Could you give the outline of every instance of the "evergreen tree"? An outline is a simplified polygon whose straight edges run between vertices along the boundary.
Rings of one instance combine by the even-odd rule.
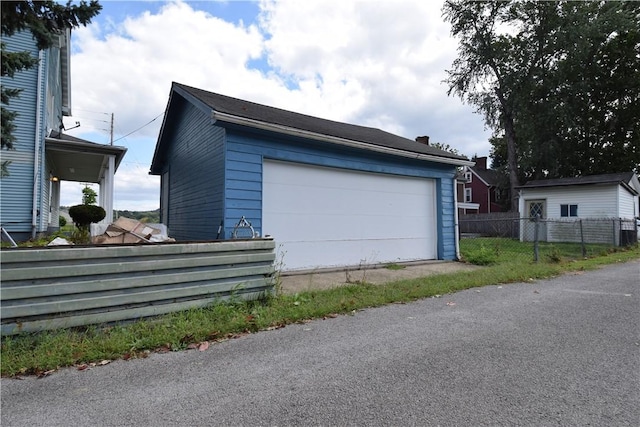
[[[69,2],[65,5],[52,1],[0,1],[1,15],[0,27],[2,37],[11,36],[18,32],[27,30],[31,32],[39,50],[48,49],[53,45],[56,37],[68,29],[85,26],[98,14],[102,7],[97,0],[92,0],[88,3],[83,0],[76,5]],[[11,89],[1,86],[1,116],[2,120],[1,135],[1,149],[14,149],[15,137],[13,133],[15,129],[14,119],[18,113],[7,108],[12,98],[18,97],[22,89]],[[6,50],[6,44],[1,42],[1,74],[3,81],[6,77],[13,78],[16,72],[30,69],[38,65],[38,58],[32,57],[28,51],[16,52],[10,52]],[[6,176],[8,163],[4,161],[1,166],[0,176]]]

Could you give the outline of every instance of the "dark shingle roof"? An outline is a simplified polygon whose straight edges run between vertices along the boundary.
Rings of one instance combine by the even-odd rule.
[[[379,129],[355,125],[323,119],[268,106],[218,94],[173,82],[174,87],[180,88],[198,99],[212,109],[218,112],[271,124],[275,124],[313,133],[411,152],[453,159],[469,160],[465,157],[453,154],[422,143],[386,132]]]
[[[490,169],[483,169],[475,167],[471,167],[474,173],[475,173],[486,183],[491,186],[496,186],[499,184],[501,175],[498,171]]]
[[[628,184],[631,180],[634,174],[633,172],[625,172],[621,173],[617,173],[585,176],[565,178],[538,180],[530,181],[518,188],[535,188],[542,187],[565,186],[575,185],[598,184],[617,184],[621,183]]]

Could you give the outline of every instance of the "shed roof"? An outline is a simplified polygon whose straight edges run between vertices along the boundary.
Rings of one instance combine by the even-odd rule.
[[[622,185],[638,194],[640,188],[637,185],[637,178],[634,172],[623,172],[621,173],[616,173],[563,178],[539,180],[530,181],[519,187],[522,189],[533,188],[566,186],[585,185],[605,185],[609,184],[616,185]]]
[[[329,120],[268,106],[203,90],[174,82],[172,86],[172,91],[188,98],[191,96],[210,108],[216,120],[222,122],[240,119],[247,119],[241,124],[250,126],[254,124],[266,124],[274,126],[273,130],[282,129],[290,129],[302,131],[300,136],[322,136],[361,143],[361,148],[373,149],[377,146],[395,150],[440,158],[445,162],[456,161],[469,162],[467,157],[458,155],[378,129]],[[160,144],[163,130],[162,129],[157,143]],[[154,154],[154,164],[157,159]],[[171,110],[167,108],[167,115]]]

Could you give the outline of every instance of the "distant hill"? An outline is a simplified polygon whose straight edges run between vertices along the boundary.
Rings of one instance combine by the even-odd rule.
[[[114,220],[120,217],[124,217],[134,219],[144,223],[159,223],[159,209],[149,211],[140,211],[118,210],[114,210]],[[71,218],[68,213],[68,207],[64,206],[60,206],[60,215],[66,218],[69,223],[71,223]]]
[[[120,217],[123,217],[135,219],[143,223],[160,223],[159,215],[160,209],[150,211],[140,211],[118,210],[114,210],[114,220]]]

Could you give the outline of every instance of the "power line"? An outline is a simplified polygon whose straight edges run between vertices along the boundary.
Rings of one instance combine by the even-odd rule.
[[[142,129],[150,124],[156,120],[163,115],[164,115],[164,111],[157,116],[145,124],[131,132],[125,135],[114,140],[112,141],[114,142],[118,141],[121,139],[125,138],[130,135]]]
[[[111,113],[103,112],[99,112],[90,110],[80,109],[75,108],[74,110],[78,111],[82,111],[87,112],[99,114],[109,115]]]

